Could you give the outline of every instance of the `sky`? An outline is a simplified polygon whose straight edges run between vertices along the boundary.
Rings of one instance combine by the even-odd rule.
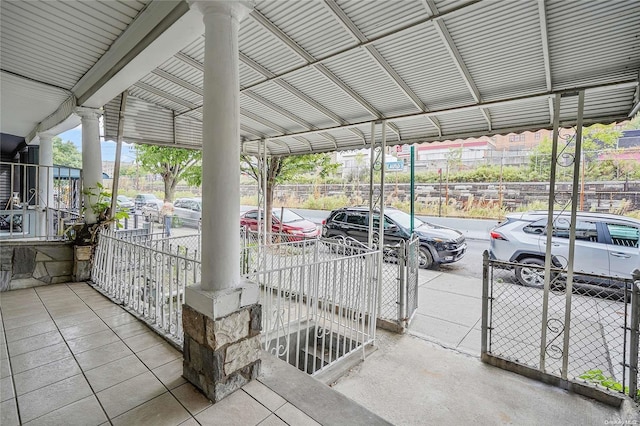
[[[82,146],[81,142],[82,138],[82,130],[81,125],[75,128],[62,133],[58,135],[63,141],[72,141],[81,152],[82,150]],[[101,142],[102,160],[105,161],[115,161],[116,142]],[[136,157],[135,152],[133,149],[133,144],[128,144],[123,141],[121,159],[121,163],[133,163]]]

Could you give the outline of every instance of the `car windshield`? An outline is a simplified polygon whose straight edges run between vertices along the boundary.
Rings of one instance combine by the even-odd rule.
[[[128,197],[122,195],[118,195],[117,198],[118,201],[121,202],[128,202],[130,201]]]
[[[290,223],[304,220],[304,218],[290,210],[286,209],[283,210],[283,220],[280,220],[280,217],[281,209],[273,209],[273,216],[283,223]]]
[[[394,221],[400,226],[407,229],[411,228],[411,217],[410,215],[399,210],[392,210],[390,211],[386,211],[385,215],[390,218]],[[424,222],[414,216],[414,229],[425,224]]]

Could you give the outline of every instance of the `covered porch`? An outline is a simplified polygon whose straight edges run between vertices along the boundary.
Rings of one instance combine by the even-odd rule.
[[[3,425],[42,424],[256,425],[414,424],[418,422],[457,423],[464,421],[496,424],[500,422],[590,424],[631,417],[630,407],[620,410],[521,376],[484,365],[479,359],[441,347],[410,334],[401,335],[380,331],[377,352],[362,366],[330,388],[281,361],[265,354],[262,376],[220,402],[214,405],[182,377],[182,354],[129,313],[103,296],[86,283],[66,283],[3,293],[0,299],[2,309],[1,386],[0,421]]]
[[[222,425],[280,425],[355,424],[384,425],[389,423],[361,406],[283,362],[266,355],[263,375],[215,405],[182,377],[183,360],[182,353],[134,316],[96,291],[86,282],[59,284],[3,293],[0,299],[2,311],[2,338],[0,423],[7,426],[22,424],[75,424]],[[293,388],[297,389],[295,396],[290,393]]]

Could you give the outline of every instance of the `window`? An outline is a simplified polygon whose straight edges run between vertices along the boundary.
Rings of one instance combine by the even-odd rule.
[[[384,226],[385,229],[389,229],[390,227],[395,226],[391,221],[389,218],[385,217]],[[379,226],[379,215],[377,214],[376,213],[373,217],[373,224],[374,228],[378,228]]]
[[[541,138],[541,133],[542,132],[538,131],[534,133],[534,140],[539,141]]]
[[[547,219],[545,218],[546,219],[541,219],[532,223],[531,224],[524,227],[523,231],[530,234],[545,234],[545,231],[547,223]]]
[[[258,218],[258,212],[256,211],[253,211],[246,213],[245,216],[246,219],[257,220]]]
[[[345,222],[346,213],[342,212],[337,214],[336,214],[333,219],[335,221],[341,222]]]
[[[613,245],[623,246],[630,247],[638,247],[638,245],[640,230],[632,226],[620,224],[607,223],[607,227],[609,231]]]
[[[576,240],[596,242],[598,241],[597,230],[596,223],[582,220],[576,220],[575,235]],[[554,236],[561,238],[570,238],[570,232],[571,228],[569,219],[563,218],[557,218],[554,224]]]
[[[512,134],[510,135],[509,136],[509,142],[524,142],[525,140],[525,135],[523,134]]]
[[[365,226],[366,226],[366,220],[364,215],[360,213],[349,213],[347,217],[347,223],[354,225]]]
[[[576,240],[581,240],[585,241],[598,242],[598,237],[596,223],[582,220],[577,220],[576,229]],[[554,237],[563,238],[570,238],[570,221],[566,218],[561,217],[556,219],[554,223]],[[523,228],[523,231],[527,233],[541,235],[546,235],[547,218],[544,218],[534,222]]]

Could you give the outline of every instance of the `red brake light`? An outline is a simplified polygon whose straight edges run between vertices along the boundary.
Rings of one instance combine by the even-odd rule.
[[[326,225],[326,219],[323,219],[321,223],[322,225]]]
[[[494,231],[491,231],[490,233],[491,239],[497,240],[501,240],[508,241],[507,239],[498,232]]]

